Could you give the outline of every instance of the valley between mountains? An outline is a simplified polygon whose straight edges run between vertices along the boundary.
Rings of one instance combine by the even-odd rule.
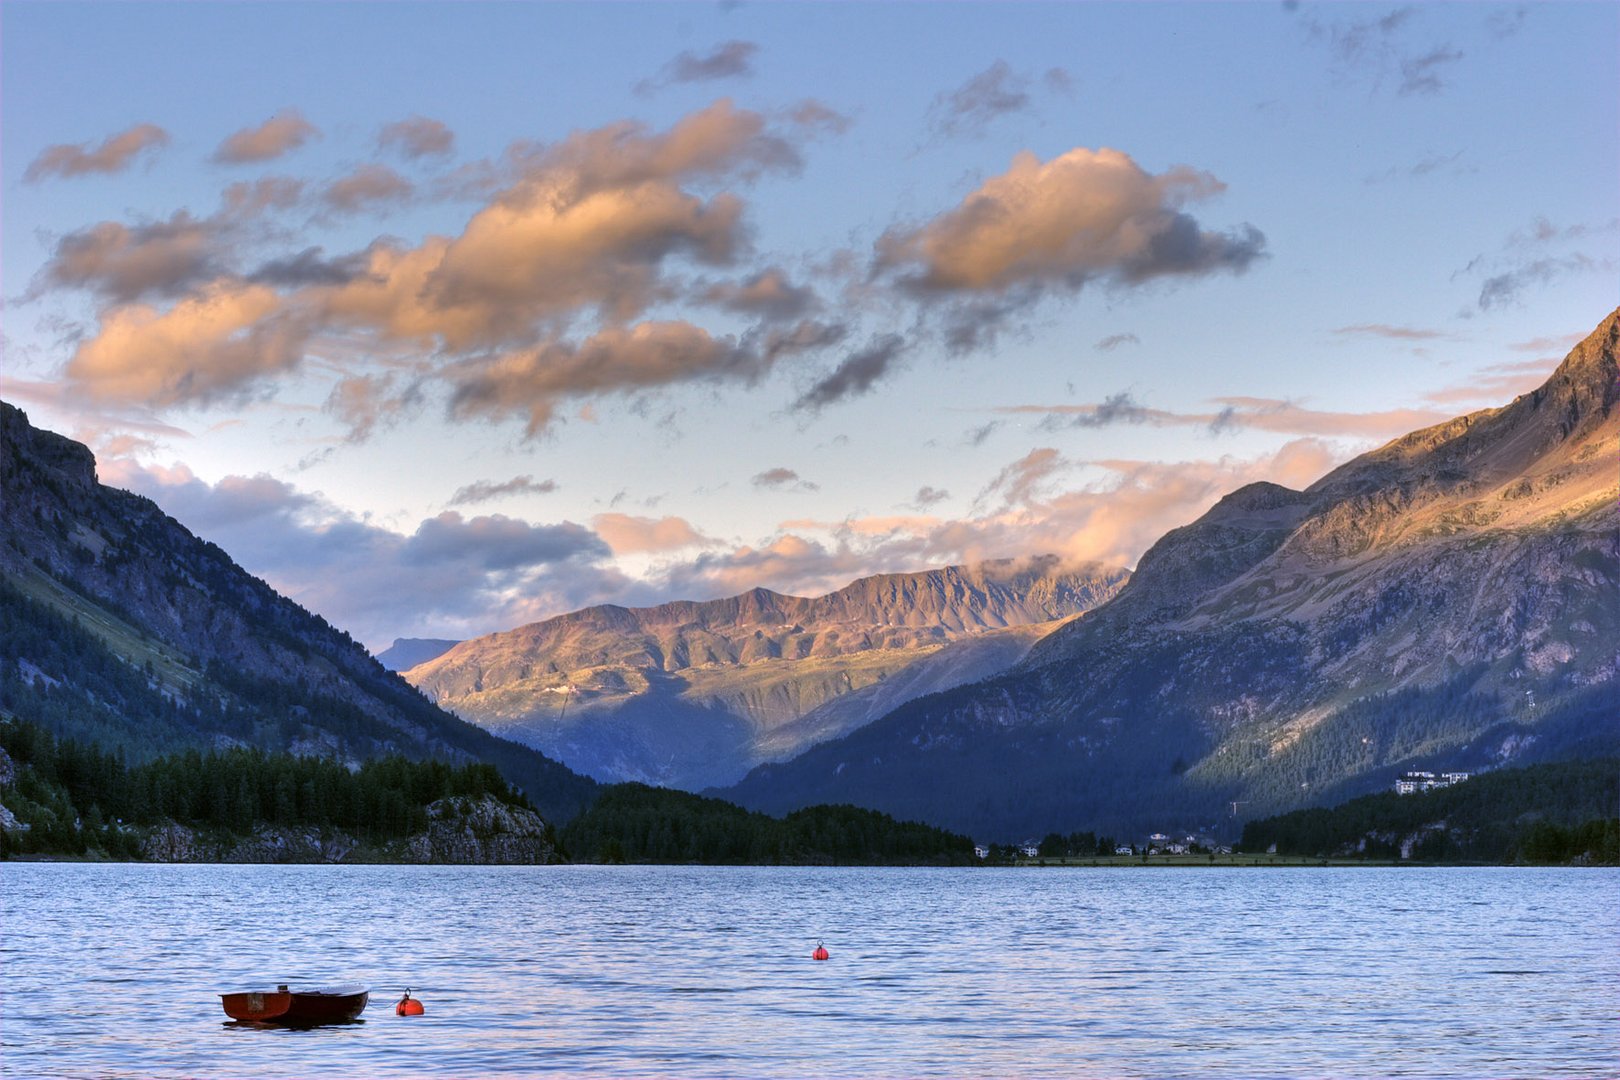
[[[990,839],[1087,828],[1126,836],[1157,826],[1235,832],[1246,819],[1383,789],[1405,768],[1479,770],[1620,753],[1620,527],[1620,417],[1616,359],[1620,313],[1611,313],[1533,393],[1411,434],[1350,461],[1299,492],[1268,483],[1246,486],[1150,547],[1133,571],[1038,557],[865,578],[826,596],[805,599],[758,589],[721,600],[586,609],[471,641],[404,641],[375,659],[344,633],[275,592],[146,499],[99,484],[88,448],[30,425],[21,411],[0,402],[0,629],[0,707],[56,733],[143,760],[189,748],[249,747],[358,763],[388,754],[494,763],[551,819],[562,823],[598,797],[600,781],[636,780],[700,791],[775,814],[810,805],[848,803]]]

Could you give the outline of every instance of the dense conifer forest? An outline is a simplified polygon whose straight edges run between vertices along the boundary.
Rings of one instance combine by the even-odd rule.
[[[371,760],[352,772],[339,761],[238,748],[218,753],[189,750],[131,766],[124,756],[72,738],[57,739],[39,725],[15,720],[0,723],[0,746],[10,758],[16,774],[4,794],[4,804],[27,829],[0,831],[0,854],[102,855],[113,858],[140,858],[139,841],[145,828],[171,822],[223,834],[244,835],[261,825],[343,830],[366,842],[382,844],[426,829],[428,804],[442,798],[492,796],[512,806],[530,808],[527,801],[491,764],[477,763],[454,767],[438,761],[412,761],[396,756]]]
[[[899,821],[879,812],[848,806],[815,806],[775,818],[721,800],[638,784],[619,784],[606,789],[596,802],[563,830],[563,845],[575,861],[649,863],[763,864],[963,864],[974,860],[972,839],[926,825]]]
[[[1545,764],[1481,774],[1454,786],[1404,796],[1391,792],[1357,798],[1331,808],[1311,808],[1246,823],[1241,844],[1243,851],[1315,856],[1358,856],[1370,859],[1401,858],[1403,842],[1410,841],[1405,854],[1413,860],[1437,862],[1620,864],[1620,759],[1609,759]]]

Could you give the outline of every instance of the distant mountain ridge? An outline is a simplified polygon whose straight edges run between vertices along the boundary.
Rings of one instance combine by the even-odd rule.
[[[794,597],[760,589],[713,601],[678,601],[642,609],[602,605],[463,643],[405,675],[438,703],[490,729],[528,743],[600,779],[638,780],[692,788],[736,780],[767,754],[790,754],[816,738],[848,730],[847,723],[791,728],[794,723],[826,702],[882,681],[958,639],[1068,618],[1109,598],[1129,576],[1121,569],[1097,566],[1065,568],[1054,556],[866,578],[819,598]],[[1027,646],[1001,653],[1010,664]]]
[[[1620,671],[1620,556],[1616,346],[1618,313],[1611,313],[1540,388],[1513,401],[1407,435],[1344,465],[1301,492],[1261,483],[1231,493],[1196,522],[1167,534],[1142,557],[1131,580],[1111,602],[1038,641],[1014,670],[988,681],[924,698],[784,764],[763,766],[720,796],[774,813],[810,802],[850,802],[954,829],[1012,837],[1038,827],[1131,829],[1226,822],[1378,789],[1402,768],[1430,763],[1469,768],[1616,751],[1620,738],[1615,680]]]
[[[435,659],[459,643],[460,639],[432,639],[396,638],[390,647],[376,654],[377,660],[390,671],[401,672]]]
[[[35,720],[58,734],[125,750],[134,761],[185,748],[242,745],[357,761],[391,753],[496,764],[550,819],[566,820],[594,793],[595,785],[531,749],[499,739],[436,708],[347,636],[245,572],[215,545],[200,540],[146,498],[99,484],[93,453],[80,443],[31,426],[23,411],[0,401],[0,697],[0,711]]]

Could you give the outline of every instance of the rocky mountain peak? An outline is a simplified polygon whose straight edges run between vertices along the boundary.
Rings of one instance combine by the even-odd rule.
[[[27,469],[50,474],[55,482],[81,489],[92,489],[97,483],[95,455],[84,445],[50,431],[32,427],[24,411],[6,402],[0,402],[0,475],[9,484],[17,480],[20,470]]]

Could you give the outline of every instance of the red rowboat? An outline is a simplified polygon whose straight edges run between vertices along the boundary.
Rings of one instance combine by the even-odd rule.
[[[358,1017],[368,1002],[369,988],[360,984],[344,984],[310,990],[291,991],[286,985],[280,985],[273,991],[252,991],[220,994],[224,1011],[234,1020],[306,1025],[349,1021]]]

